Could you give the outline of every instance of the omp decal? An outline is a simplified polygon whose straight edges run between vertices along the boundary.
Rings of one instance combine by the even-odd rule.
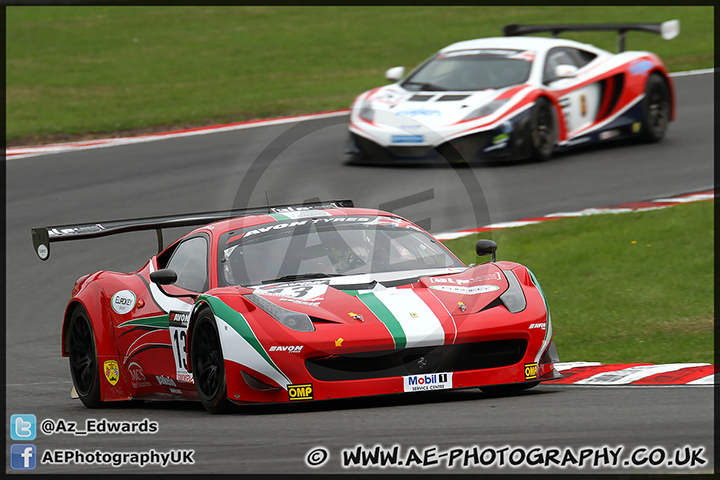
[[[197,301],[205,301],[209,303],[214,313],[218,328],[224,359],[245,366],[270,378],[287,390],[287,386],[291,383],[289,379],[273,361],[260,343],[244,316],[223,302],[219,298],[209,295],[201,295]]]
[[[525,364],[524,367],[524,372],[525,380],[532,380],[537,378],[538,364],[536,363],[532,363],[530,364]]]
[[[409,289],[386,289],[358,295],[359,299],[385,324],[392,335],[397,348],[444,345],[445,332],[440,321],[429,306],[413,291]]]
[[[117,384],[119,380],[119,366],[116,360],[108,360],[104,362],[103,368],[104,374],[108,382],[113,386]]]
[[[314,397],[312,384],[300,384],[298,385],[288,385],[287,389],[289,398],[290,401],[299,400],[313,400]]]
[[[111,300],[111,305],[113,310],[120,315],[128,313],[134,308],[136,301],[136,297],[134,293],[130,290],[124,290],[116,292],[112,297]]]

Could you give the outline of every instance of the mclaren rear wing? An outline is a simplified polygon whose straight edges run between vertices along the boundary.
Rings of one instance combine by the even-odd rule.
[[[32,238],[35,251],[39,258],[44,261],[50,257],[50,243],[57,242],[102,237],[122,233],[149,230],[156,230],[158,241],[158,253],[164,249],[163,244],[162,229],[168,228],[205,225],[213,222],[247,215],[280,213],[308,209],[349,208],[354,206],[351,199],[322,202],[308,202],[301,204],[288,204],[209,212],[118,220],[69,225],[63,225],[32,228]]]
[[[661,35],[663,39],[668,40],[675,38],[680,32],[680,24],[679,20],[670,20],[662,23],[651,23],[647,24],[633,23],[599,24],[560,24],[538,25],[522,25],[514,24],[506,25],[503,29],[503,36],[516,36],[537,33],[551,32],[554,37],[558,37],[562,32],[571,31],[618,31],[618,53],[625,51],[625,36],[628,31],[640,31],[657,34]]]

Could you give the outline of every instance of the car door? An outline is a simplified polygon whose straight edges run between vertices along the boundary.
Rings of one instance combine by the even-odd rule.
[[[594,54],[569,47],[556,47],[547,52],[543,73],[543,83],[547,85],[549,89],[558,92],[558,102],[561,108],[562,118],[565,125],[568,140],[582,132],[594,123],[598,113],[601,97],[602,88],[599,82],[593,82],[578,88],[579,81],[575,78],[556,78],[556,67],[560,65],[571,65],[579,70],[590,62],[594,58]]]

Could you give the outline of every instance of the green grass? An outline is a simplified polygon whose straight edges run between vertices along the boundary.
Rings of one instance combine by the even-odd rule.
[[[246,7],[6,6],[6,139],[11,144],[51,136],[110,133],[141,129],[173,128],[348,108],[354,97],[365,90],[385,83],[384,70],[397,64],[412,68],[446,44],[471,38],[500,35],[503,24],[512,23],[658,22],[677,17],[681,22],[681,35],[669,42],[657,36],[638,32],[628,33],[627,49],[651,50],[661,56],[671,71],[713,67],[713,7],[546,7],[524,6],[500,7],[274,7],[251,6]],[[565,35],[614,51],[616,39],[612,32],[584,32]]]
[[[482,261],[474,253],[474,243],[479,238],[491,238],[498,243],[498,260],[509,260],[524,264],[534,272],[545,292],[552,317],[554,336],[561,361],[640,362],[661,363],[684,362],[714,362],[713,324],[714,320],[714,202],[700,202],[651,211],[565,219],[527,226],[494,231],[450,241],[443,242],[466,263]]]

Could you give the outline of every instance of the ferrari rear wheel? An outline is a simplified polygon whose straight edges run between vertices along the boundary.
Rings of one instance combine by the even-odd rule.
[[[655,73],[649,77],[646,87],[643,103],[642,131],[641,138],[645,141],[652,143],[659,142],[664,136],[668,126],[670,114],[670,96],[668,86],[664,79],[659,74]]]
[[[102,405],[100,393],[100,376],[94,334],[91,321],[84,307],[77,305],[72,313],[68,332],[69,342],[69,360],[72,379],[76,391],[83,404],[89,408],[96,408]]]
[[[539,384],[539,382],[533,382],[529,383],[514,384],[504,385],[497,385],[481,387],[481,391],[486,394],[490,396],[503,396],[515,394],[531,388],[533,388]]]
[[[545,161],[551,158],[554,150],[557,137],[555,117],[553,106],[547,98],[539,97],[536,102],[531,114],[530,139],[532,147],[532,159],[536,161]]]
[[[223,413],[231,410],[232,405],[227,398],[227,389],[223,356],[218,332],[214,316],[209,308],[205,308],[200,312],[192,334],[191,347],[190,353],[195,387],[203,406],[211,413]]]

